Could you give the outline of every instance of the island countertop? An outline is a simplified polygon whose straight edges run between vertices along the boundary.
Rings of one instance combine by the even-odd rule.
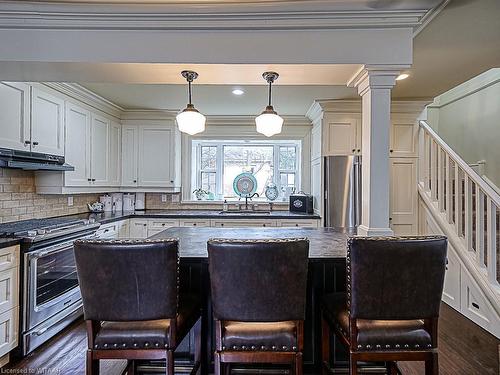
[[[308,238],[310,242],[309,255],[309,259],[345,259],[347,251],[347,240],[350,235],[331,228],[205,228],[178,227],[167,229],[151,237],[151,239],[174,238],[179,238],[179,253],[181,258],[208,258],[207,241],[213,238],[236,239],[261,239],[284,238]]]

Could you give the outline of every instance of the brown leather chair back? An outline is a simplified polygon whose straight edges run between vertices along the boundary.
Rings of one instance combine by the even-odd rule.
[[[74,246],[77,269],[84,309],[85,320],[116,321],[136,321],[175,318],[177,313],[178,291],[178,239],[165,239],[161,240],[81,240],[75,241]]]
[[[214,318],[221,320],[227,320],[263,322],[294,320],[303,320],[305,316],[305,309],[309,243],[307,239],[240,240],[211,239],[208,243],[209,267]]]
[[[444,279],[447,248],[447,238],[442,236],[424,236],[420,237],[356,237],[348,240],[347,275],[348,301],[351,318],[381,320],[405,320],[438,317]]]

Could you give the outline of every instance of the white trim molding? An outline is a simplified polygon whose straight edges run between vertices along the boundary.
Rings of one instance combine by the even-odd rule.
[[[298,1],[272,1],[262,2],[252,1],[238,2],[216,1],[155,2],[81,1],[50,1],[4,1],[0,6],[0,28],[73,29],[126,30],[133,29],[154,30],[270,30],[350,28],[410,27],[416,30],[426,25],[425,21],[441,8],[442,0],[407,0],[394,5],[390,1],[375,7],[368,1],[358,1],[354,2],[318,0]]]

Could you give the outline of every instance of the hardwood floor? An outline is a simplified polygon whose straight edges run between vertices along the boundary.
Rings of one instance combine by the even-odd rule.
[[[499,362],[499,355],[500,341],[443,303],[439,329],[440,375],[500,375]],[[86,334],[84,325],[82,321],[78,321],[67,329],[30,355],[18,362],[8,365],[5,369],[1,369],[0,373],[23,373],[14,370],[36,370],[32,373],[42,373],[62,375],[83,375],[85,371]],[[127,363],[121,361],[101,361],[101,375],[121,375]],[[398,362],[402,375],[424,375],[424,368],[422,363]],[[8,369],[13,371],[3,371]]]

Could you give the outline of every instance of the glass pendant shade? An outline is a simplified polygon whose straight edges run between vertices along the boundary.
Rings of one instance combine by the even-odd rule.
[[[257,132],[262,134],[268,137],[281,133],[282,127],[284,121],[282,117],[281,117],[274,111],[272,106],[268,106],[265,111],[255,118]]]
[[[176,120],[180,131],[186,133],[190,135],[194,135],[204,131],[205,129],[206,117],[202,114],[196,110],[192,104],[188,104],[186,108],[176,116]]]
[[[277,113],[274,109],[271,103],[272,93],[272,85],[279,76],[277,72],[266,72],[261,76],[267,81],[268,85],[268,104],[266,108],[260,115],[255,118],[256,126],[256,131],[268,137],[281,133],[284,120]]]

